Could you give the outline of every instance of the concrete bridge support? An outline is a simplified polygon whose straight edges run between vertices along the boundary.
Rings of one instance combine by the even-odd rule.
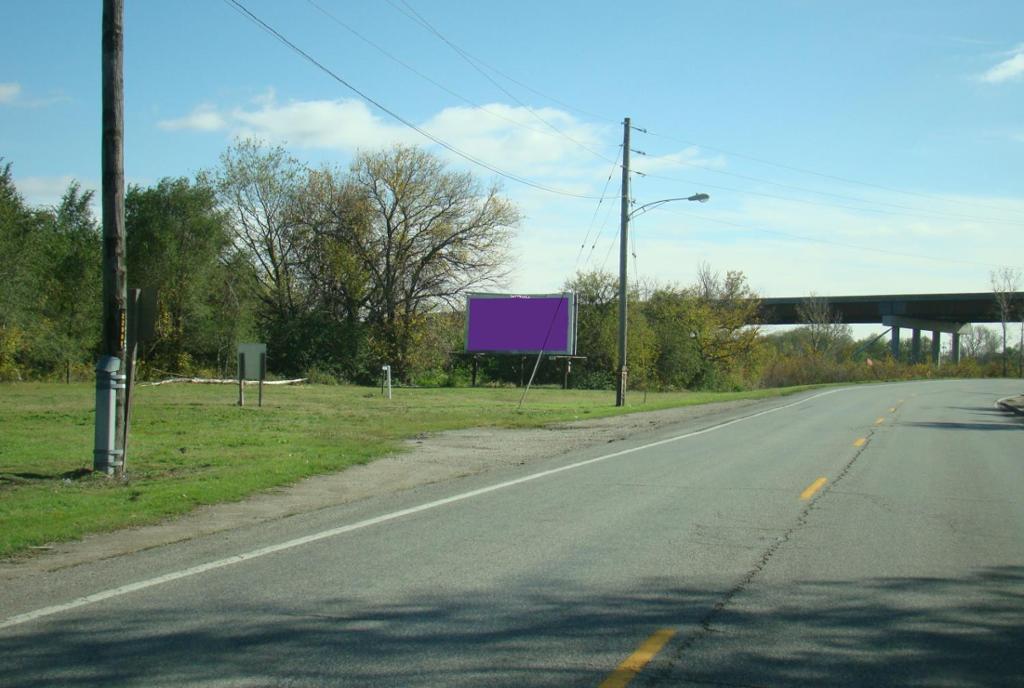
[[[884,316],[882,320],[884,325],[891,327],[892,331],[891,348],[893,357],[898,359],[900,350],[899,345],[899,328],[903,327],[912,329],[912,362],[921,362],[921,330],[930,330],[932,337],[931,348],[931,360],[934,365],[938,365],[940,356],[941,333],[948,333],[952,335],[952,357],[955,363],[959,361],[960,349],[960,335],[970,332],[971,326],[967,324],[937,320],[930,320],[897,316]]]

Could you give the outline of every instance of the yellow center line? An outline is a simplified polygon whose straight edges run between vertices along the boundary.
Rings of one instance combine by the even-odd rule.
[[[884,423],[885,422],[885,418],[884,417],[880,417],[875,421],[875,425],[879,425]]]
[[[865,445],[868,439],[864,438],[858,438],[852,443],[856,447],[861,447]]]
[[[808,500],[827,482],[827,478],[821,477],[816,480],[803,491],[799,497],[803,500]]]
[[[889,410],[890,413],[895,413],[897,410],[897,408],[895,407],[891,407]]]
[[[658,630],[643,642],[636,651],[619,664],[615,671],[600,684],[598,688],[625,688],[632,680],[660,651],[664,646],[676,633],[675,629],[667,628]]]

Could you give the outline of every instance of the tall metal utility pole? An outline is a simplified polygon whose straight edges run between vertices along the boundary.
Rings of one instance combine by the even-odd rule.
[[[628,255],[628,233],[630,213],[629,204],[629,193],[630,129],[631,131],[630,117],[625,117],[624,124],[621,205],[620,232],[619,307],[619,373],[617,383],[616,406],[625,406],[628,373],[626,356],[627,352],[627,277]]]
[[[127,295],[125,263],[123,141],[123,0],[104,0],[102,20],[102,140],[101,145],[103,252],[102,280],[103,288],[102,342],[101,355],[96,367],[96,418],[93,470],[111,475],[119,474],[123,468],[125,395],[122,365],[126,357],[126,325]]]

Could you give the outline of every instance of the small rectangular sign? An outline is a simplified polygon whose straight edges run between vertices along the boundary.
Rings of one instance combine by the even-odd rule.
[[[242,343],[238,345],[238,352],[240,359],[244,355],[244,371],[240,365],[239,372],[241,379],[254,380],[264,379],[266,373],[265,369],[261,369],[261,362],[265,362],[265,357],[267,348],[265,343]]]

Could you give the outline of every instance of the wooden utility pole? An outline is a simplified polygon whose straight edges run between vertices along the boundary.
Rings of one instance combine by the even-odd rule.
[[[102,271],[103,301],[101,359],[97,366],[97,392],[96,443],[94,453],[94,469],[110,475],[121,472],[123,465],[125,398],[122,370],[126,357],[127,294],[125,263],[123,141],[123,0],[104,0],[102,20],[102,134],[101,151],[102,185],[103,260]],[[113,421],[113,432],[108,431]]]
[[[616,406],[625,406],[628,373],[627,364],[627,286],[629,207],[629,172],[630,150],[630,117],[625,117],[624,124],[623,151],[620,230],[619,310],[619,329],[618,333],[619,373],[617,383]]]

